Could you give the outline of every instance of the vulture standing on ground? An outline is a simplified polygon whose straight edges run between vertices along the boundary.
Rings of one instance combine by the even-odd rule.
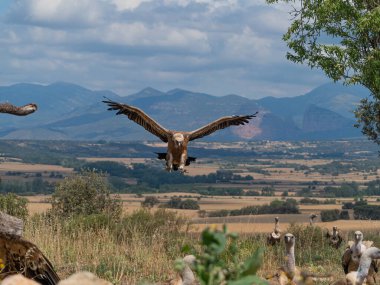
[[[21,274],[30,279],[32,279],[43,285],[53,285],[58,284],[59,280],[60,280],[51,263],[37,247],[36,245],[16,235],[0,233],[0,268],[2,268],[0,272],[0,278],[1,280],[10,275],[17,274]]]
[[[184,167],[190,164],[190,162],[195,161],[195,157],[188,157],[187,152],[187,146],[190,141],[209,135],[214,132],[234,125],[244,125],[248,123],[251,118],[256,117],[257,113],[251,115],[237,116],[228,116],[220,118],[196,130],[190,132],[169,130],[163,127],[141,110],[138,108],[125,104],[115,102],[109,99],[103,102],[109,106],[108,110],[115,110],[117,111],[116,115],[123,114],[127,116],[131,120],[142,126],[148,131],[162,140],[163,142],[168,143],[167,153],[158,153],[158,158],[166,160],[166,171],[179,170],[184,173]]]
[[[375,275],[370,275],[371,268],[373,263],[375,259],[380,259],[380,249],[374,247],[370,247],[364,251],[360,258],[360,260],[357,271],[352,271],[346,274],[345,278],[340,279],[331,284],[334,285],[361,285],[365,282],[365,284],[378,284],[376,281]]]
[[[329,230],[326,234],[326,238],[330,239],[329,240],[329,244],[333,247],[337,249],[339,248],[343,240],[343,239],[338,230],[337,226],[333,226],[333,228],[332,232],[329,232]]]
[[[356,231],[354,235],[354,241],[349,241],[348,246],[345,251],[342,257],[342,265],[345,275],[353,271],[357,271],[359,267],[360,258],[367,248],[371,247],[373,243],[372,241],[363,241],[363,235],[361,231]],[[378,270],[377,263],[373,261],[369,269],[368,276],[373,277]]]
[[[191,266],[195,264],[196,259],[194,255],[186,255],[183,259],[184,264],[184,268],[179,273],[177,277],[166,282],[162,285],[195,285],[199,284],[196,280],[193,272],[191,268]]]
[[[25,116],[30,114],[36,111],[37,109],[37,105],[33,103],[29,104],[19,107],[13,105],[8,103],[3,103],[1,104],[0,105],[0,113],[5,113],[20,116]]]
[[[313,214],[310,214],[309,218],[309,222],[310,226],[313,226],[315,222],[314,219],[315,221],[315,217],[316,219],[318,215],[311,213]]]
[[[274,245],[280,242],[281,238],[281,231],[279,225],[279,218],[277,217],[275,217],[275,224],[274,231],[268,235],[267,240],[267,244],[270,245]]]
[[[296,266],[295,255],[295,235],[288,233],[284,235],[285,245],[285,262],[283,266],[278,269],[276,273],[266,278],[269,284],[270,285],[313,285],[315,280],[322,281],[326,281],[330,280],[331,275],[321,275],[319,276],[302,270]]]

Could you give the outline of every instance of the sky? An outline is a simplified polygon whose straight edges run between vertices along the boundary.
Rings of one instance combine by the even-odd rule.
[[[267,96],[283,97],[301,95],[328,81],[321,71],[290,62],[286,58],[287,46],[281,39],[290,22],[289,7],[283,5],[269,6],[262,0],[0,0],[0,85],[10,85],[23,82],[45,84],[61,81],[77,84],[93,90],[111,90],[122,96],[129,95],[149,86],[164,91],[178,88],[217,95],[236,94],[250,98],[261,98]]]

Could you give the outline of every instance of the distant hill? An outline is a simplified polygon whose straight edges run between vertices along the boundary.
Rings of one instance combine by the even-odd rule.
[[[268,97],[257,100],[253,100],[237,95],[229,95],[220,97],[178,89],[164,92],[149,87],[129,96],[123,97],[109,91],[93,91],[74,84],[59,82],[47,86],[34,84],[20,84],[0,87],[0,102],[10,102],[19,106],[34,101],[39,107],[37,112],[27,117],[18,117],[1,114],[0,138],[25,139],[110,140],[158,140],[143,129],[123,116],[115,117],[114,112],[107,111],[107,106],[101,102],[105,97],[139,107],[168,129],[193,130],[222,116],[237,114],[251,114],[259,110],[259,117],[253,120],[248,126],[234,127],[215,133],[203,140],[216,140],[220,141],[233,140],[271,139],[282,140],[317,139],[330,139],[360,137],[360,131],[352,126],[355,120],[352,111],[361,99],[368,95],[367,91],[360,87],[349,87],[331,83],[320,86],[306,94],[287,98]]]

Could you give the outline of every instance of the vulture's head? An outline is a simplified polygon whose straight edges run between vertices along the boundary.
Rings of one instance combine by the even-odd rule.
[[[184,141],[184,135],[180,133],[175,133],[173,136],[173,140],[176,148],[178,148],[182,146]]]
[[[275,221],[276,223],[279,222],[279,217],[275,217]]]
[[[360,231],[356,231],[354,234],[355,243],[356,242],[358,242],[363,240],[363,233]]]
[[[29,114],[35,112],[38,108],[36,104],[32,103],[28,104],[22,107],[23,110],[25,111]]]
[[[196,258],[194,255],[186,255],[183,259],[183,260],[185,263],[186,264],[190,266],[195,264]]]
[[[286,234],[285,234],[284,238],[286,247],[289,248],[295,245],[295,236],[293,234],[289,233],[288,233]]]

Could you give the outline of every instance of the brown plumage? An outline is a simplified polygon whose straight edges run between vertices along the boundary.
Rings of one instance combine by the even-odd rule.
[[[25,116],[30,114],[36,111],[37,109],[37,105],[33,103],[18,107],[8,103],[3,103],[1,104],[0,105],[0,113],[5,113],[20,116]]]
[[[10,275],[17,274],[21,274],[28,278],[32,279],[43,285],[56,285],[60,280],[51,263],[37,247],[36,245],[26,240],[15,235],[0,233],[0,266],[3,268],[0,273],[0,280]]]
[[[360,258],[359,264],[357,270],[358,271],[351,271],[346,274],[345,278],[339,279],[330,285],[358,285],[365,284],[370,285],[379,284],[379,281],[376,275],[373,271],[373,266],[380,257],[380,249],[375,247],[370,247],[365,249]]]
[[[162,153],[158,154],[158,158],[166,160],[166,168],[168,171],[177,170],[184,171],[184,167],[196,159],[187,156],[187,146],[188,142],[209,135],[214,132],[234,125],[244,125],[248,123],[250,119],[257,116],[257,111],[254,115],[236,116],[226,116],[212,122],[196,130],[190,132],[169,130],[163,127],[141,110],[138,108],[125,104],[118,103],[108,99],[109,100],[102,101],[109,106],[108,110],[113,110],[117,111],[116,115],[123,114],[127,116],[131,120],[142,126],[148,131],[162,140],[163,142],[168,143],[168,149],[166,155]]]
[[[346,249],[342,257],[342,266],[345,274],[358,270],[360,259],[362,255],[366,250],[368,248],[372,247],[374,241],[363,241],[363,233],[357,230],[354,234],[354,241],[349,241]],[[368,278],[372,278],[378,270],[378,266],[377,261],[373,260],[369,269]]]
[[[279,243],[281,239],[281,229],[279,227],[279,218],[277,217],[275,217],[275,224],[274,231],[267,236],[267,244],[272,246]]]
[[[326,238],[328,238],[329,242],[329,244],[333,247],[337,249],[339,248],[343,240],[343,239],[339,231],[338,230],[337,226],[333,226],[333,228],[332,232],[327,231],[329,232],[326,233]]]

